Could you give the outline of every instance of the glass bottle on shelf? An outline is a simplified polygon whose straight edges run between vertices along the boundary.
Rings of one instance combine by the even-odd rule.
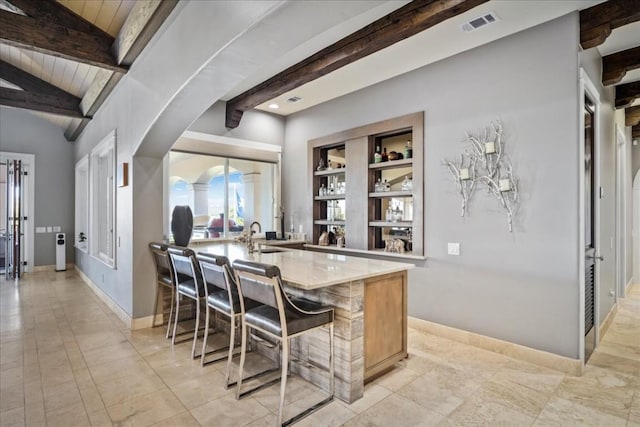
[[[326,188],[323,182],[319,190],[319,196],[326,196]]]
[[[381,157],[381,161],[384,162],[388,161],[389,160],[386,147],[385,147],[382,153]]]
[[[391,191],[390,190],[390,183],[385,179],[383,183],[383,186],[382,191],[387,192]]]
[[[408,191],[409,189],[408,184],[408,180],[409,182],[408,176],[405,176],[405,177],[402,183],[401,188],[402,191]]]
[[[382,156],[380,151],[381,149],[379,145],[375,147],[377,148],[376,149],[374,155],[374,163],[380,163],[382,160]]]
[[[329,186],[329,187],[327,191],[327,195],[334,195],[334,186],[332,182]]]
[[[411,140],[408,140],[404,149],[404,157],[405,159],[409,159],[412,158],[412,145]]]
[[[380,178],[379,177],[375,183],[374,188],[374,192],[381,192],[382,190],[382,183]]]

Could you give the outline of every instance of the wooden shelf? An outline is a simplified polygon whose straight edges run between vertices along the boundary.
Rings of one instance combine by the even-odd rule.
[[[413,197],[413,193],[410,191],[390,191],[386,192],[375,192],[369,193],[369,197],[372,198],[380,198],[401,197]]]
[[[338,195],[333,194],[335,195],[319,196],[314,196],[314,200],[318,201],[335,200],[344,200],[345,198],[345,194],[336,194]]]
[[[377,163],[372,163],[368,165],[369,169],[387,169],[405,167],[411,167],[413,164],[413,158],[408,159],[394,160],[385,162]]]
[[[370,227],[387,227],[408,228],[412,228],[413,226],[413,222],[411,221],[400,221],[396,222],[382,221],[370,221],[369,224]]]
[[[345,220],[336,220],[332,221],[326,220],[314,220],[314,224],[317,225],[330,225],[345,226],[346,222]]]
[[[314,175],[317,176],[327,176],[340,174],[344,174],[346,170],[346,168],[335,168],[335,169],[316,171],[314,171]]]

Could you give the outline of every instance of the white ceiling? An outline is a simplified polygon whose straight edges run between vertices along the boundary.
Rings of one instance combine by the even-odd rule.
[[[476,47],[510,35],[578,10],[590,7],[603,1],[601,0],[574,0],[560,1],[538,0],[492,0],[432,28],[375,53],[258,106],[258,109],[285,116],[355,91]],[[640,45],[640,32],[636,23],[614,31],[604,46],[612,51],[622,50],[630,46]],[[461,29],[462,24],[488,12],[493,12],[498,16],[499,21],[466,34]],[[303,99],[295,103],[288,103],[286,99],[297,96]],[[235,91],[224,98],[228,100],[242,91]],[[279,109],[267,108],[272,103],[279,104]],[[312,55],[316,50],[307,52],[307,56]],[[265,75],[261,80],[266,80],[271,75]],[[353,32],[360,28],[353,28]]]

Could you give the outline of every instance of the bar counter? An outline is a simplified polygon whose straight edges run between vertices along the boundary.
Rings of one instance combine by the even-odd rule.
[[[335,396],[348,403],[353,402],[363,396],[364,382],[392,368],[395,363],[407,356],[407,269],[414,268],[413,264],[385,261],[335,254],[316,252],[261,245],[265,253],[257,251],[249,255],[244,244],[226,243],[193,243],[189,247],[197,252],[224,255],[232,261],[240,259],[276,265],[280,268],[288,292],[335,308]],[[328,367],[328,331],[319,330],[291,341],[292,360],[309,361],[316,365]],[[307,363],[292,363],[292,371],[320,386],[328,388],[327,372],[316,370]]]

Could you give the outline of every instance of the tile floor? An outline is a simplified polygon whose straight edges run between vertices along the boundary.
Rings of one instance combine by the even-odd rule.
[[[235,400],[233,391],[222,389],[224,364],[219,362],[202,368],[189,358],[190,344],[185,342],[172,349],[161,328],[131,332],[94,295],[74,271],[60,273],[38,273],[27,276],[19,283],[0,281],[0,426],[199,426],[270,426],[274,420],[278,396],[277,387],[264,390],[241,401]],[[619,308],[613,324],[589,362],[582,377],[574,377],[487,351],[414,330],[409,331],[410,357],[391,373],[366,386],[364,398],[349,406],[337,400],[298,424],[306,426],[459,426],[463,425],[514,426],[640,426],[640,286],[636,286]],[[315,398],[312,387],[295,378],[288,389],[287,412],[293,411]]]

